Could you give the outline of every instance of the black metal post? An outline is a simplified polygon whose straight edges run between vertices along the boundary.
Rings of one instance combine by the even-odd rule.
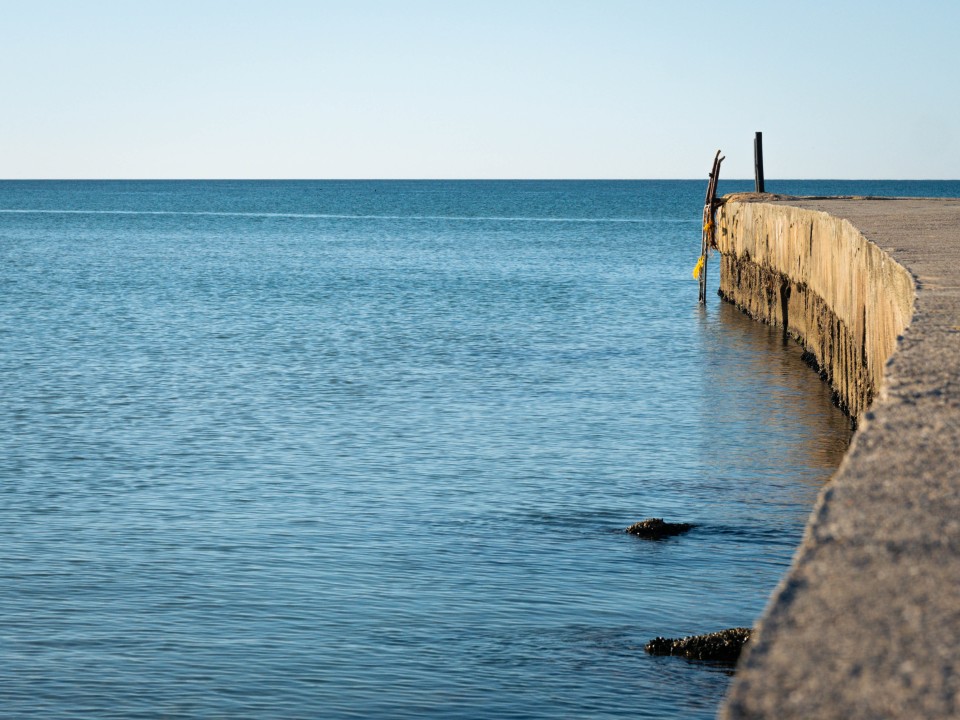
[[[763,155],[762,150],[762,132],[757,131],[755,134],[754,146],[755,162],[755,191],[758,193],[765,193],[764,184]]]

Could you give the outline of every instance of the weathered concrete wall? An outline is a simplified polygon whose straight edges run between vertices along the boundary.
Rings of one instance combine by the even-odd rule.
[[[717,212],[717,243],[721,254],[721,295],[759,320],[783,326],[785,331],[799,340],[836,393],[839,404],[856,419],[864,412],[881,386],[884,366],[911,317],[915,290],[911,275],[885,252],[867,240],[850,222],[815,210],[730,199]]]
[[[772,596],[741,661],[720,717],[727,719],[944,719],[960,717],[960,464],[956,460],[960,439],[960,201],[952,199],[778,198],[733,198],[718,214],[724,293],[763,320],[782,321],[808,345],[861,423],[839,469],[820,494],[791,567]]]

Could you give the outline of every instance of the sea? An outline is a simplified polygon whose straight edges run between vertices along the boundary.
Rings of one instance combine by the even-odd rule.
[[[734,672],[726,665],[646,655],[646,641],[753,624],[788,566],[817,493],[839,463],[851,436],[850,421],[831,402],[831,392],[778,330],[750,320],[716,296],[717,257],[708,266],[709,298],[701,307],[691,272],[698,255],[705,181],[5,181],[0,183],[0,710],[4,718],[711,718]],[[767,189],[787,194],[960,195],[960,182],[767,181]],[[696,525],[688,534],[656,542],[626,535],[625,527],[649,516]],[[720,181],[720,192],[750,189],[752,182]]]

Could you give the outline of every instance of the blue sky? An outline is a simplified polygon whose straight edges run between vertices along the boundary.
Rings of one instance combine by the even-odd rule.
[[[768,178],[960,178],[959,2],[675,2],[632,0],[539,1],[325,0],[209,0],[0,2],[0,83],[5,107],[0,116],[0,178],[703,178],[717,147],[726,153],[725,177],[751,177],[753,132],[762,129]]]

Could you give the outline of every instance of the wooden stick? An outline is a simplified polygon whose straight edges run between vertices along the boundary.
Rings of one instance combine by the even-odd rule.
[[[711,247],[715,246],[713,216],[716,203],[716,190],[718,181],[720,165],[724,159],[719,149],[714,158],[709,178],[703,213],[703,219],[701,245],[701,257],[702,263],[699,278],[699,303],[706,304],[707,270],[708,251]]]
[[[760,193],[765,193],[762,141],[762,132],[757,131],[755,134],[754,146],[755,164],[755,192]]]
[[[714,158],[709,178],[704,207],[702,221],[701,255],[702,265],[699,277],[699,303],[706,304],[707,259],[709,236],[709,224],[712,218],[712,207],[715,197],[715,185],[721,152],[719,149]]]

